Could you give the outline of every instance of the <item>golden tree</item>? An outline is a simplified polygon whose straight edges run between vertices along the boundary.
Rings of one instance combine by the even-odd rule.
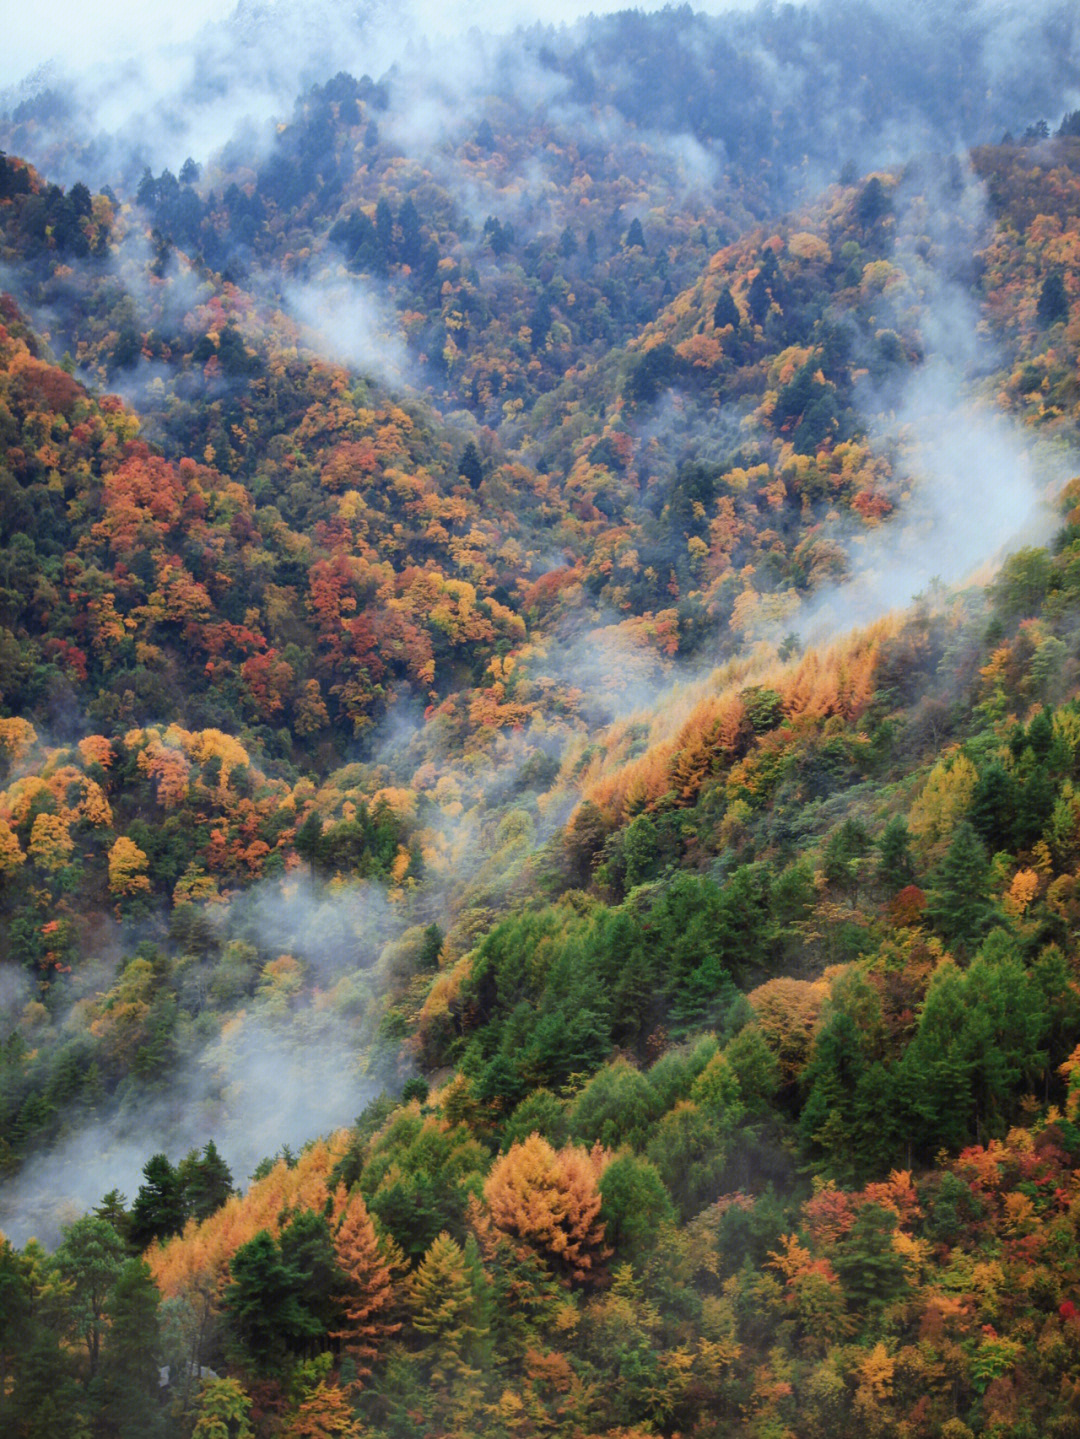
[[[129,837],[120,835],[109,850],[108,859],[109,889],[115,895],[131,895],[150,890],[150,882],[145,872],[148,865],[148,857]]]
[[[0,876],[12,873],[25,862],[25,858],[16,835],[4,820],[0,818]]]
[[[331,1382],[322,1381],[304,1398],[284,1432],[284,1439],[357,1439],[363,1432],[342,1389]]]
[[[31,859],[43,869],[55,873],[65,868],[74,850],[74,842],[70,834],[68,821],[61,816],[42,812],[35,817],[30,834],[29,851]]]
[[[599,1218],[601,1199],[598,1183],[607,1155],[598,1149],[591,1152],[570,1144],[558,1152],[536,1132],[514,1146],[494,1164],[483,1189],[495,1226],[508,1235],[518,1237],[550,1259],[559,1271],[578,1281],[595,1276],[595,1266],[605,1257],[603,1223]]]

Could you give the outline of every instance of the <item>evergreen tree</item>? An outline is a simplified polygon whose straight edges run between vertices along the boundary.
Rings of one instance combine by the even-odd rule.
[[[474,490],[478,488],[483,479],[483,467],[481,454],[474,440],[469,440],[464,447],[458,466],[458,472],[461,478],[465,479]]]
[[[73,1326],[86,1346],[89,1376],[92,1381],[98,1370],[102,1339],[107,1327],[107,1303],[124,1261],[124,1248],[120,1237],[108,1222],[93,1215],[87,1215],[77,1220],[64,1231],[64,1238],[54,1257],[57,1273],[73,1287],[70,1301]]]
[[[861,860],[869,845],[869,838],[865,826],[859,818],[849,816],[830,836],[826,844],[823,859],[823,872],[828,883],[846,894],[852,904],[856,902],[861,876]]]
[[[12,1392],[18,1390],[20,1369],[34,1331],[33,1316],[33,1292],[30,1263],[16,1251],[6,1238],[0,1238],[0,1432],[15,1432],[11,1428]]]
[[[334,1296],[340,1281],[334,1246],[327,1218],[323,1213],[302,1209],[294,1215],[283,1229],[278,1242],[283,1265],[295,1278],[293,1290],[299,1311],[303,1317],[289,1346],[300,1352],[308,1354],[311,1341],[321,1339],[339,1316]]]
[[[928,905],[928,914],[947,941],[962,953],[969,953],[992,923],[993,912],[988,899],[989,868],[985,849],[969,821],[964,820],[956,828],[948,851],[936,874]]]
[[[297,1350],[322,1332],[322,1326],[302,1303],[303,1276],[283,1258],[281,1251],[268,1231],[262,1230],[235,1252],[230,1264],[232,1281],[225,1291],[223,1305],[242,1349],[257,1371],[269,1373],[281,1364],[289,1350]]]
[[[910,835],[906,819],[903,815],[895,815],[888,823],[879,842],[879,858],[876,873],[877,883],[883,887],[888,894],[894,895],[914,881],[914,871],[910,850]]]
[[[145,1260],[132,1257],[125,1262],[117,1277],[108,1301],[109,1326],[103,1359],[103,1375],[105,1383],[105,1410],[117,1439],[152,1439],[163,1432],[159,1387],[159,1336],[158,1313],[160,1297]]]
[[[423,243],[419,213],[411,196],[407,196],[403,202],[399,211],[397,222],[401,232],[401,259],[411,267],[415,267],[421,260]]]
[[[600,1179],[602,1202],[600,1214],[605,1226],[605,1238],[613,1246],[616,1257],[622,1260],[641,1262],[653,1247],[663,1223],[675,1223],[676,1213],[669,1194],[654,1163],[630,1153],[622,1153],[606,1167]]]
[[[725,286],[721,291],[714,308],[713,315],[714,326],[718,329],[722,329],[730,325],[737,330],[741,322],[741,316],[729,287]]]
[[[1012,775],[999,761],[994,761],[981,772],[972,796],[969,813],[972,825],[979,837],[992,852],[1007,848],[1012,844],[1016,821],[1017,787]]]
[[[624,243],[625,249],[640,248],[644,253],[647,247],[640,219],[634,217],[626,233]]]
[[[747,293],[747,303],[750,315],[755,324],[762,325],[769,311],[772,300],[769,283],[764,267],[762,267],[756,273]]]
[[[224,1204],[234,1191],[231,1171],[217,1149],[214,1140],[209,1140],[200,1157],[195,1150],[189,1154],[177,1169],[181,1187],[185,1212],[199,1221],[206,1219]]]
[[[1055,270],[1046,276],[1040,289],[1036,313],[1039,324],[1046,327],[1062,322],[1067,322],[1069,317],[1069,302],[1061,273]]]
[[[904,1291],[905,1284],[904,1262],[893,1246],[893,1237],[896,1227],[896,1214],[874,1203],[861,1206],[849,1232],[836,1248],[833,1263],[852,1308],[859,1314],[867,1315],[889,1303]]]
[[[145,1183],[140,1186],[131,1210],[131,1243],[139,1252],[156,1240],[166,1238],[181,1231],[186,1218],[185,1198],[180,1177],[164,1153],[151,1156],[143,1168]]]
[[[838,1009],[832,1014],[815,1041],[813,1057],[804,1077],[809,1093],[800,1120],[800,1128],[806,1143],[823,1151],[833,1173],[846,1181],[854,1180],[859,1168],[853,1145],[853,1124],[856,1088],[862,1076],[866,1062],[860,1035],[850,1014],[844,1009]]]

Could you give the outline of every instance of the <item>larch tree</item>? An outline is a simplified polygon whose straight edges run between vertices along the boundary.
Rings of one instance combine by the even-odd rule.
[[[389,1321],[389,1313],[393,1300],[392,1265],[388,1262],[361,1194],[357,1191],[347,1201],[334,1237],[334,1247],[337,1264],[345,1277],[346,1285],[337,1297],[343,1313],[343,1328],[331,1332],[331,1337],[339,1340],[356,1365],[356,1387],[371,1373],[371,1364],[378,1358],[385,1340],[400,1330],[401,1324]]]
[[[438,1384],[469,1375],[467,1355],[477,1337],[474,1288],[464,1253],[458,1243],[444,1230],[435,1240],[407,1282],[405,1294],[413,1328],[430,1341],[433,1355],[432,1382]]]
[[[197,1417],[191,1439],[252,1439],[253,1431],[250,1422],[251,1400],[237,1380],[216,1378],[205,1383],[198,1400]]]
[[[344,1391],[334,1383],[323,1380],[302,1400],[283,1433],[285,1439],[357,1439],[364,1432],[353,1414],[351,1405]]]
[[[558,1151],[535,1132],[496,1161],[483,1188],[495,1227],[540,1251],[562,1274],[578,1282],[595,1276],[596,1268],[605,1255],[604,1226],[598,1215],[602,1202],[598,1182],[605,1158],[598,1149],[590,1152],[571,1144]]]

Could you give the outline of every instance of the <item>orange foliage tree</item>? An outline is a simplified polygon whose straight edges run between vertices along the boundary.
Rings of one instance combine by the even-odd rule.
[[[347,1287],[339,1297],[344,1317],[343,1327],[330,1336],[340,1341],[356,1363],[356,1387],[371,1373],[370,1365],[378,1358],[381,1345],[401,1328],[399,1323],[389,1322],[388,1311],[393,1301],[392,1264],[388,1262],[361,1194],[357,1190],[347,1201],[340,1186],[336,1202],[343,1207],[340,1223],[334,1235],[334,1246],[337,1263],[347,1280]]]
[[[598,1148],[590,1152],[571,1144],[558,1151],[536,1132],[523,1142],[515,1144],[494,1164],[483,1189],[496,1228],[527,1243],[572,1279],[580,1281],[596,1277],[596,1269],[605,1256],[603,1222],[598,1218],[601,1202],[598,1181],[608,1155]]]

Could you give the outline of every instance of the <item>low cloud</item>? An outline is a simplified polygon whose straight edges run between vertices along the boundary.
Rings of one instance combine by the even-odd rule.
[[[0,1230],[19,1246],[32,1236],[55,1244],[62,1225],[93,1206],[114,1187],[133,1200],[147,1159],[160,1150],[174,1162],[213,1139],[239,1182],[244,1183],[260,1160],[285,1145],[298,1148],[312,1137],[349,1124],[392,1076],[371,1073],[369,1043],[384,982],[378,962],[385,944],[400,934],[405,924],[378,885],[329,886],[294,876],[237,894],[228,906],[206,912],[219,925],[220,958],[180,960],[173,977],[185,1005],[211,998],[218,1010],[203,1008],[194,1025],[211,1020],[220,1028],[171,1068],[136,1089],[123,1085],[109,1103],[90,1115],[74,1106],[56,1143],[29,1157],[20,1172],[0,1188]],[[5,1034],[12,1028],[31,990],[7,967],[0,969]],[[86,996],[107,989],[116,974],[98,964],[79,977]],[[56,1031],[76,1034],[85,1023],[79,1002],[53,1020]],[[182,1020],[173,1038],[180,1047],[190,1043]]]
[[[303,327],[305,343],[318,354],[351,367],[392,387],[408,386],[417,382],[396,310],[368,284],[357,278],[336,280],[330,279],[305,283],[294,281],[285,285],[282,298],[285,311]]]

